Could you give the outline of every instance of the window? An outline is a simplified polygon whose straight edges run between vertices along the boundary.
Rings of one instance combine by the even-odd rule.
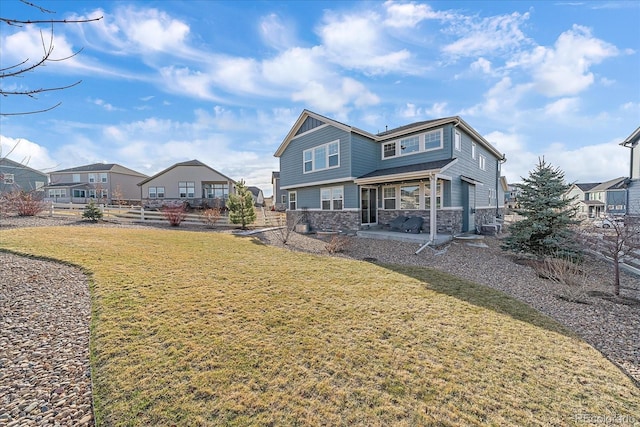
[[[303,151],[303,169],[304,173],[313,172],[331,168],[339,167],[339,141],[336,141],[326,144],[307,150]]]
[[[396,154],[396,142],[391,142],[393,143],[389,143],[383,144],[383,158],[394,157]]]
[[[438,180],[436,186],[436,208],[441,208],[442,206],[441,201],[442,203],[442,180]],[[430,184],[428,181],[425,185],[425,209],[430,209],[431,203],[431,189]]]
[[[287,200],[287,196],[284,194],[282,194],[281,197],[281,203],[286,204]]]
[[[72,195],[73,193],[73,197],[78,198],[84,198],[86,197],[86,193],[85,190],[79,189],[74,189]]]
[[[420,150],[420,140],[419,136],[412,136],[414,137],[407,138],[400,140],[401,154],[407,154],[417,152]]]
[[[479,167],[481,170],[485,170],[486,166],[486,161],[485,156],[481,155],[479,155]]]
[[[42,191],[42,187],[44,187],[45,183],[41,181],[35,181],[35,189],[38,190]]]
[[[51,198],[55,198],[66,197],[66,189],[50,189],[49,192],[49,197]]]
[[[476,143],[472,143],[471,148],[471,155],[474,160],[476,157]]]
[[[96,182],[96,178],[95,174],[90,174],[89,173],[88,178],[89,183],[94,183]]]
[[[488,194],[488,202],[489,206],[493,206],[496,201],[496,190],[494,189],[489,189]]]
[[[383,190],[383,208],[385,209],[389,209],[391,210],[396,209],[396,188],[394,187],[384,187]]]
[[[424,137],[425,141],[425,150],[427,151],[442,148],[442,129],[426,133]]]
[[[289,197],[289,210],[296,210],[296,204],[297,194],[294,190],[294,192],[290,192],[288,193]]]
[[[329,188],[325,188],[321,189],[321,204],[322,210],[342,210],[343,206],[343,187],[333,187]]]
[[[165,196],[165,187],[163,186],[159,187],[156,187],[156,193],[158,198],[164,198]]]
[[[454,142],[455,150],[457,151],[461,151],[461,135],[459,131],[455,131],[454,138]]]
[[[100,182],[103,183],[107,183],[107,173],[100,173]]]
[[[220,199],[227,200],[229,196],[228,191],[228,185],[224,183],[215,183],[211,184],[205,184],[204,188],[205,190],[205,197],[212,199]]]
[[[179,182],[179,197],[182,198],[194,198],[195,196],[195,182]]]
[[[96,196],[96,190],[94,189],[92,189],[88,191],[88,194],[90,198],[95,198]]]
[[[15,181],[14,174],[8,174],[8,173],[3,175],[3,180],[5,184],[14,184]]]
[[[400,209],[419,209],[419,185],[412,185],[410,186],[401,186],[400,189]]]
[[[72,181],[75,183],[79,183],[80,181],[80,174],[73,174],[72,177]]]

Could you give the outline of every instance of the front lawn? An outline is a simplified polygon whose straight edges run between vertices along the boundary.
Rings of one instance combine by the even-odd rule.
[[[52,227],[0,230],[0,248],[81,265],[92,277],[92,308],[91,355],[97,425],[360,425],[364,426],[467,425],[580,425],[588,415],[640,421],[640,390],[598,352],[548,318],[501,293],[431,270],[412,267],[384,266],[336,258],[303,254],[265,246],[256,240],[215,233],[170,230],[75,227]]]

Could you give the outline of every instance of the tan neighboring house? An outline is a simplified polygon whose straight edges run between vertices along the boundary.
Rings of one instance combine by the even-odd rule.
[[[197,160],[191,160],[185,162],[177,163],[166,169],[138,183],[139,189],[139,197],[145,207],[157,208],[166,205],[181,203],[193,207],[225,207],[230,193],[235,195],[235,181],[203,163]]]
[[[112,204],[123,202],[128,204],[133,202],[138,203],[140,199],[137,183],[148,176],[115,163],[96,163],[52,172],[49,175],[49,184],[44,189],[46,193],[46,200],[58,202],[88,203],[92,198],[100,203]]]

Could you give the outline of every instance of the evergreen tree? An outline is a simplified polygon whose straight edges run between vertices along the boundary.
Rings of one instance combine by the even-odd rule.
[[[245,229],[247,225],[252,223],[256,220],[256,215],[252,193],[246,186],[243,179],[240,182],[236,184],[236,194],[230,194],[228,203],[229,215],[230,221],[234,224],[241,224],[242,228]]]
[[[576,209],[572,204],[572,199],[565,199],[563,196],[571,186],[564,181],[564,173],[558,168],[553,167],[542,158],[534,170],[530,172],[528,178],[522,178],[521,193],[519,197],[519,208],[514,211],[525,218],[509,226],[510,236],[505,239],[504,248],[511,251],[528,253],[542,257],[546,255],[574,258],[580,255],[580,250],[577,245],[574,232],[571,226],[580,222],[575,219]]]
[[[89,204],[87,204],[83,212],[82,217],[90,220],[94,222],[96,222],[103,217],[103,213],[102,212],[98,206],[96,206],[95,201],[92,199]]]

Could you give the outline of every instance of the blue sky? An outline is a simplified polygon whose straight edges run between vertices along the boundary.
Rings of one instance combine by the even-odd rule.
[[[1,152],[45,172],[97,162],[113,162],[151,175],[179,161],[197,159],[231,177],[261,187],[269,196],[271,171],[279,169],[273,154],[304,108],[373,133],[422,120],[459,115],[508,157],[502,171],[510,182],[517,182],[535,166],[540,156],[563,170],[568,181],[595,182],[628,175],[629,149],[618,146],[640,123],[640,1],[530,1],[339,2],[107,1],[34,1],[55,14],[45,14],[16,0],[2,0],[0,16],[21,19],[71,18],[105,16],[97,23],[54,25],[54,57],[62,58],[82,48],[82,52],[71,59],[49,64],[21,78],[5,78],[0,81],[4,90],[62,86],[82,79],[82,84],[66,90],[43,93],[34,99],[7,96],[0,100],[1,113],[39,110],[63,102],[47,113],[0,117]],[[42,56],[42,36],[48,42],[52,27],[1,25],[1,68],[26,61],[27,65]]]

